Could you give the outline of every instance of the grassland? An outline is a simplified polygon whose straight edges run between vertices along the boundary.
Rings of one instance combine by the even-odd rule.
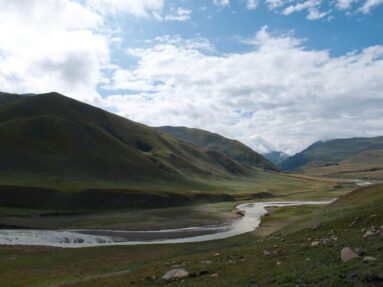
[[[3,206],[0,210],[0,224],[4,227],[13,227],[48,229],[67,228],[132,229],[166,229],[170,227],[187,227],[210,224],[217,224],[233,219],[232,211],[238,203],[254,200],[320,200],[326,198],[335,198],[340,196],[355,187],[355,184],[339,184],[335,179],[330,182],[301,178],[295,178],[273,173],[266,173],[261,170],[255,179],[243,178],[241,180],[213,181],[201,183],[202,188],[197,186],[193,189],[186,189],[182,186],[173,185],[163,182],[155,186],[149,184],[143,189],[136,189],[143,196],[149,194],[153,196],[155,206],[151,207],[145,203],[145,208],[138,207],[128,208],[107,208],[105,201],[100,201],[104,206],[100,209],[77,209],[73,206],[63,209],[49,203],[44,208],[12,207]],[[115,182],[110,183],[106,182],[80,181],[78,185],[72,182],[73,186],[86,190],[94,185],[103,188],[113,189],[120,193],[132,193],[133,188],[126,190],[123,183]],[[49,193],[53,187],[60,188],[61,193],[76,194],[66,180],[55,181],[51,177],[43,182]],[[166,205],[159,208],[159,197],[166,201]],[[26,183],[30,183],[34,180],[26,178]],[[23,184],[15,179],[15,183],[19,186]],[[20,199],[16,199],[20,206]],[[181,202],[179,198],[187,200]],[[109,190],[108,195],[113,194]],[[41,202],[36,206],[42,206]],[[26,191],[30,190],[27,186]]]
[[[182,282],[182,286],[369,286],[380,286],[383,282],[383,236],[379,235],[364,240],[362,229],[381,225],[383,217],[383,185],[376,185],[357,190],[343,197],[335,203],[323,208],[310,209],[306,207],[272,208],[270,216],[263,221],[264,233],[259,231],[228,239],[195,244],[187,244],[70,249],[62,249],[38,247],[0,247],[0,276],[4,286],[179,286],[181,281],[165,282],[159,278],[174,265],[180,265],[191,273],[204,275],[186,278]],[[377,261],[365,263],[359,258],[347,263],[342,263],[340,259],[340,249],[345,246],[362,248],[367,255],[375,257]],[[323,241],[334,236],[338,239],[311,248],[311,242],[315,240]],[[321,222],[321,227],[315,231],[310,227]],[[270,252],[269,256],[264,256],[264,251]]]

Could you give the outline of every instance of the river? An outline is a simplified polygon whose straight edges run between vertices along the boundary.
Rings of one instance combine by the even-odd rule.
[[[266,207],[277,207],[307,205],[321,205],[330,203],[332,201],[285,201],[281,202],[258,202],[241,204],[237,206],[237,210],[244,211],[244,216],[230,223],[219,225],[174,229],[151,231],[134,231],[112,230],[0,230],[0,245],[31,245],[70,248],[123,245],[162,244],[200,242],[227,238],[253,231],[260,225],[262,216],[268,213]]]

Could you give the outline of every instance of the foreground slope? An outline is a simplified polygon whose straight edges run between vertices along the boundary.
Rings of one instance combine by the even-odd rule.
[[[319,142],[315,143],[304,150],[287,159],[280,164],[281,169],[288,171],[293,170],[313,167],[337,165],[352,158],[364,152],[373,151],[383,149],[383,136],[380,137],[366,138],[337,139],[324,142]],[[362,154],[359,159],[363,160]],[[354,164],[355,162],[356,158],[354,158]]]
[[[190,143],[222,153],[234,160],[250,166],[263,168],[273,170],[277,169],[271,162],[261,155],[257,153],[250,148],[239,141],[227,138],[215,133],[212,133],[204,130],[192,128],[164,126],[156,129],[162,133],[168,134],[182,141]]]
[[[180,286],[207,286],[211,287],[236,286],[240,287],[257,286],[353,286],[374,287],[383,285],[383,258],[382,247],[383,231],[381,224],[383,217],[383,184],[359,189],[345,196],[327,207],[318,209],[269,236],[260,238],[254,233],[228,239],[195,244],[180,244],[71,249],[16,246],[0,246],[0,258],[4,258],[0,274],[3,286],[61,286],[65,285],[76,286]],[[274,225],[282,215],[297,214],[306,208],[300,207],[291,207],[279,209],[272,209],[265,225]],[[190,273],[188,278],[168,282],[160,278],[175,265],[179,265]],[[354,250],[358,248],[363,251],[363,255],[348,262],[341,262],[340,254],[343,247],[348,247]],[[362,236],[373,226],[377,226],[380,231],[375,235],[368,238]],[[377,260],[362,262],[365,256],[373,257]],[[315,247],[311,244],[315,241],[320,243]]]

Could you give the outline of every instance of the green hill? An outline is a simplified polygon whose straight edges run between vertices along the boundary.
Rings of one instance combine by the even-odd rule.
[[[276,170],[276,167],[268,160],[261,155],[257,153],[250,148],[239,141],[227,138],[215,133],[212,133],[204,130],[192,128],[164,126],[165,127],[158,127],[157,130],[164,134],[168,134],[180,140],[212,150],[223,153],[224,154],[231,159],[250,166],[272,170]]]
[[[24,172],[59,172],[60,174],[92,176],[114,179],[136,179],[177,178],[181,180],[197,177],[225,177],[235,175],[246,175],[250,173],[251,169],[227,158],[223,154],[206,149],[202,149],[169,137],[163,137],[150,127],[137,123],[55,93],[30,96],[17,96],[12,100],[8,99],[0,105],[0,128],[2,136],[0,140],[0,168],[2,172],[14,172],[22,170]]]
[[[333,166],[338,165],[360,154],[359,161],[366,157],[366,154],[362,156],[362,153],[376,150],[383,149],[383,137],[365,138],[336,139],[324,142],[317,142],[301,152],[287,159],[280,164],[280,169],[287,171],[306,168],[320,167]],[[354,158],[354,164],[356,159],[358,158]]]
[[[62,204],[65,208],[73,204],[80,197],[84,203],[90,196],[76,195],[69,200],[61,198],[62,193],[49,192],[43,188],[57,189],[72,192],[96,187],[106,189],[120,190],[128,188],[134,191],[126,201],[133,202],[153,200],[153,197],[141,198],[136,191],[145,188],[152,191],[176,189],[180,187],[191,190],[200,184],[200,180],[228,179],[240,176],[254,176],[255,169],[229,158],[222,153],[190,144],[168,136],[163,136],[154,129],[102,110],[55,93],[35,95],[16,95],[1,93],[0,98],[0,170],[1,199],[0,204],[22,205],[38,200],[42,205],[50,201]],[[97,202],[88,201],[90,205],[107,205],[107,199],[93,195]],[[112,199],[111,206],[123,204],[124,200]],[[32,186],[38,196],[33,198]],[[19,186],[18,194],[13,186]]]

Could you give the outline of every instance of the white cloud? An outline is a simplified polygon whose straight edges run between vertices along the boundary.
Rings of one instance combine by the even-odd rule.
[[[359,1],[361,0],[337,0],[336,6],[341,10],[346,10],[351,8],[353,4],[354,4]]]
[[[211,54],[192,45],[185,45],[180,41],[154,43],[151,48],[136,50],[134,54],[138,59],[137,67],[129,70],[117,70],[111,87],[119,90],[107,98],[105,104],[114,109],[120,114],[151,125],[182,125],[201,128],[217,132],[232,138],[236,138],[256,148],[262,146],[260,139],[271,143],[276,149],[293,153],[318,140],[338,137],[382,135],[383,101],[381,76],[383,72],[383,46],[376,46],[339,57],[331,57],[327,51],[305,49],[299,40],[290,35],[272,36],[264,27],[254,39],[247,41],[255,45],[251,51],[242,53],[233,53],[225,55]],[[126,92],[120,89],[124,86],[130,91]]]
[[[383,4],[383,0],[366,0],[362,7],[360,9],[364,14],[370,13],[370,11],[378,6]]]
[[[224,6],[222,7],[227,6],[230,4],[230,0],[213,0],[213,2],[215,5]]]
[[[283,6],[289,2],[289,0],[266,0],[266,2],[270,10],[272,10]]]
[[[326,16],[331,12],[329,11],[321,12],[314,8],[310,9],[309,8],[309,12],[307,16],[307,19],[312,20],[317,20],[322,18]]]
[[[322,1],[320,0],[308,0],[304,2],[299,2],[295,4],[290,5],[284,8],[284,9],[281,14],[288,15],[289,15],[296,12],[300,12],[306,10],[308,11],[307,19],[311,20],[315,20],[320,19],[327,15],[327,13],[325,12],[320,12],[319,9],[320,6]]]
[[[247,2],[247,6],[246,6],[248,10],[252,10],[256,9],[258,5],[258,1],[256,0],[248,0]]]
[[[164,4],[164,0],[86,0],[87,5],[88,5],[102,14],[109,13],[117,14],[118,13],[127,13],[139,17],[147,17],[152,16],[157,17],[161,12],[163,8]]]
[[[169,14],[164,17],[165,21],[176,21],[183,22],[189,20],[191,17],[192,10],[179,7],[179,8],[171,10]]]
[[[361,12],[367,15],[373,9],[383,4],[383,0],[337,0],[333,1],[313,0],[306,0],[302,1],[298,0],[265,0],[270,10],[274,10],[282,14],[287,16],[298,12],[307,11],[308,13],[306,18],[310,20],[316,20],[321,19],[328,15],[332,14],[333,10],[337,10],[344,11],[349,15],[355,14],[349,12]],[[326,11],[323,11],[324,7],[326,7]],[[360,5],[362,1],[364,3]]]
[[[86,7],[76,2],[63,0],[42,1],[32,0],[28,1],[18,0],[10,1],[0,0],[1,9],[0,14],[0,36],[2,40],[0,46],[0,85],[3,91],[16,92],[44,92],[54,90],[90,102],[95,102],[100,100],[96,87],[102,76],[101,69],[109,60],[109,50],[106,37],[94,32],[102,21],[98,14]]]

